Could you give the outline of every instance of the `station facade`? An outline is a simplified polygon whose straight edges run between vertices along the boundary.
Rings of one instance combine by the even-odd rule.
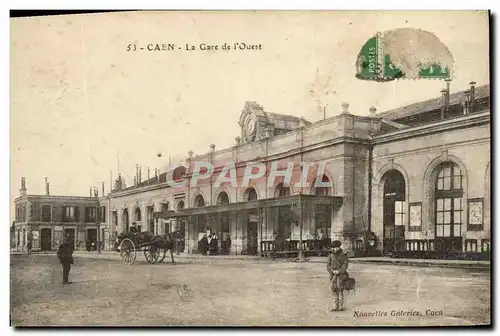
[[[161,234],[179,231],[184,238],[183,251],[189,253],[199,253],[198,242],[203,235],[217,235],[220,253],[262,255],[271,251],[273,242],[278,242],[281,250],[287,252],[322,253],[333,239],[341,240],[345,249],[354,255],[387,254],[406,256],[418,254],[488,254],[490,249],[490,85],[476,87],[472,81],[470,90],[453,94],[444,89],[441,97],[380,113],[371,107],[367,117],[350,113],[348,104],[343,104],[340,114],[314,123],[292,116],[267,112],[255,102],[246,102],[240,117],[241,135],[236,138],[234,147],[217,150],[212,144],[208,153],[197,156],[190,152],[185,165],[166,172],[155,172],[155,177],[143,180],[139,169],[131,186],[126,188],[121,175],[117,178],[112,191],[105,196],[91,198],[108,213],[101,222],[104,247],[112,249],[115,236],[137,222],[141,230]],[[253,166],[264,167],[265,173],[260,175],[255,173]],[[287,179],[285,171],[291,172],[291,181]],[[229,180],[232,175],[237,184]],[[256,178],[249,179],[249,173]]]

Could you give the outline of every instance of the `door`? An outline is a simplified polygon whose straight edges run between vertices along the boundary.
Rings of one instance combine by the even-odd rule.
[[[250,255],[257,255],[258,235],[257,226],[257,222],[249,221],[247,227],[247,254]]]
[[[41,229],[41,250],[44,251],[50,251],[51,249],[51,239],[52,233],[50,228],[43,228],[45,229]]]
[[[97,244],[97,229],[88,229],[87,232],[87,240],[91,243]]]
[[[68,239],[69,244],[74,247],[75,247],[75,229],[71,229],[65,229],[64,232],[64,237]]]

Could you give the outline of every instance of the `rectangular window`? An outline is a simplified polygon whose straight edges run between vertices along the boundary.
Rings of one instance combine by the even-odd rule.
[[[462,217],[462,199],[459,197],[450,197],[446,198],[441,198],[436,200],[436,236],[441,237],[457,237],[461,235]]]
[[[404,226],[404,217],[405,213],[404,206],[405,202],[403,201],[395,201],[395,225],[398,226]]]
[[[95,222],[96,220],[96,208],[94,207],[86,207],[85,210],[85,222]]]
[[[75,206],[64,206],[63,209],[63,221],[68,222],[72,222],[76,221],[77,217],[77,213],[76,208]]]
[[[52,209],[51,205],[43,205],[42,207],[42,211],[41,218],[42,222],[51,222],[52,220]]]
[[[102,222],[106,222],[106,207],[104,206],[100,206],[99,209],[100,213],[99,214],[99,221]]]

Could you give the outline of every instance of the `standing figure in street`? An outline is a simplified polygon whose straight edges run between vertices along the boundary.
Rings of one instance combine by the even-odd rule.
[[[208,239],[206,234],[204,234],[202,238],[198,243],[198,252],[200,252],[203,256],[207,255],[207,252],[209,244]]]
[[[210,255],[216,255],[218,251],[218,238],[215,233],[214,233],[210,242]]]
[[[333,293],[335,307],[330,311],[340,311],[344,310],[344,282],[348,277],[347,271],[348,263],[348,257],[341,248],[341,242],[335,239],[332,243],[329,257],[327,263],[327,270],[330,276],[332,295]]]
[[[27,250],[29,256],[31,253],[32,248],[33,236],[32,232],[28,232],[27,237]]]
[[[73,257],[73,247],[69,242],[67,238],[64,238],[63,243],[61,246],[60,244],[57,254],[59,260],[62,265],[63,271],[63,284],[72,284],[68,280],[70,270],[71,266],[74,262]]]

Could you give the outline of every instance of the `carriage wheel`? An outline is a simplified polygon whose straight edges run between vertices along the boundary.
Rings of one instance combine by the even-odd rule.
[[[153,244],[149,246],[144,248],[144,254],[146,259],[148,263],[157,263],[160,256],[160,249],[155,246]]]
[[[166,256],[167,249],[162,249],[162,255],[158,262],[158,263],[162,263],[164,260]]]
[[[125,264],[130,265],[134,263],[136,259],[136,249],[134,243],[128,238],[126,238],[121,242],[120,247],[120,255],[122,259]]]

